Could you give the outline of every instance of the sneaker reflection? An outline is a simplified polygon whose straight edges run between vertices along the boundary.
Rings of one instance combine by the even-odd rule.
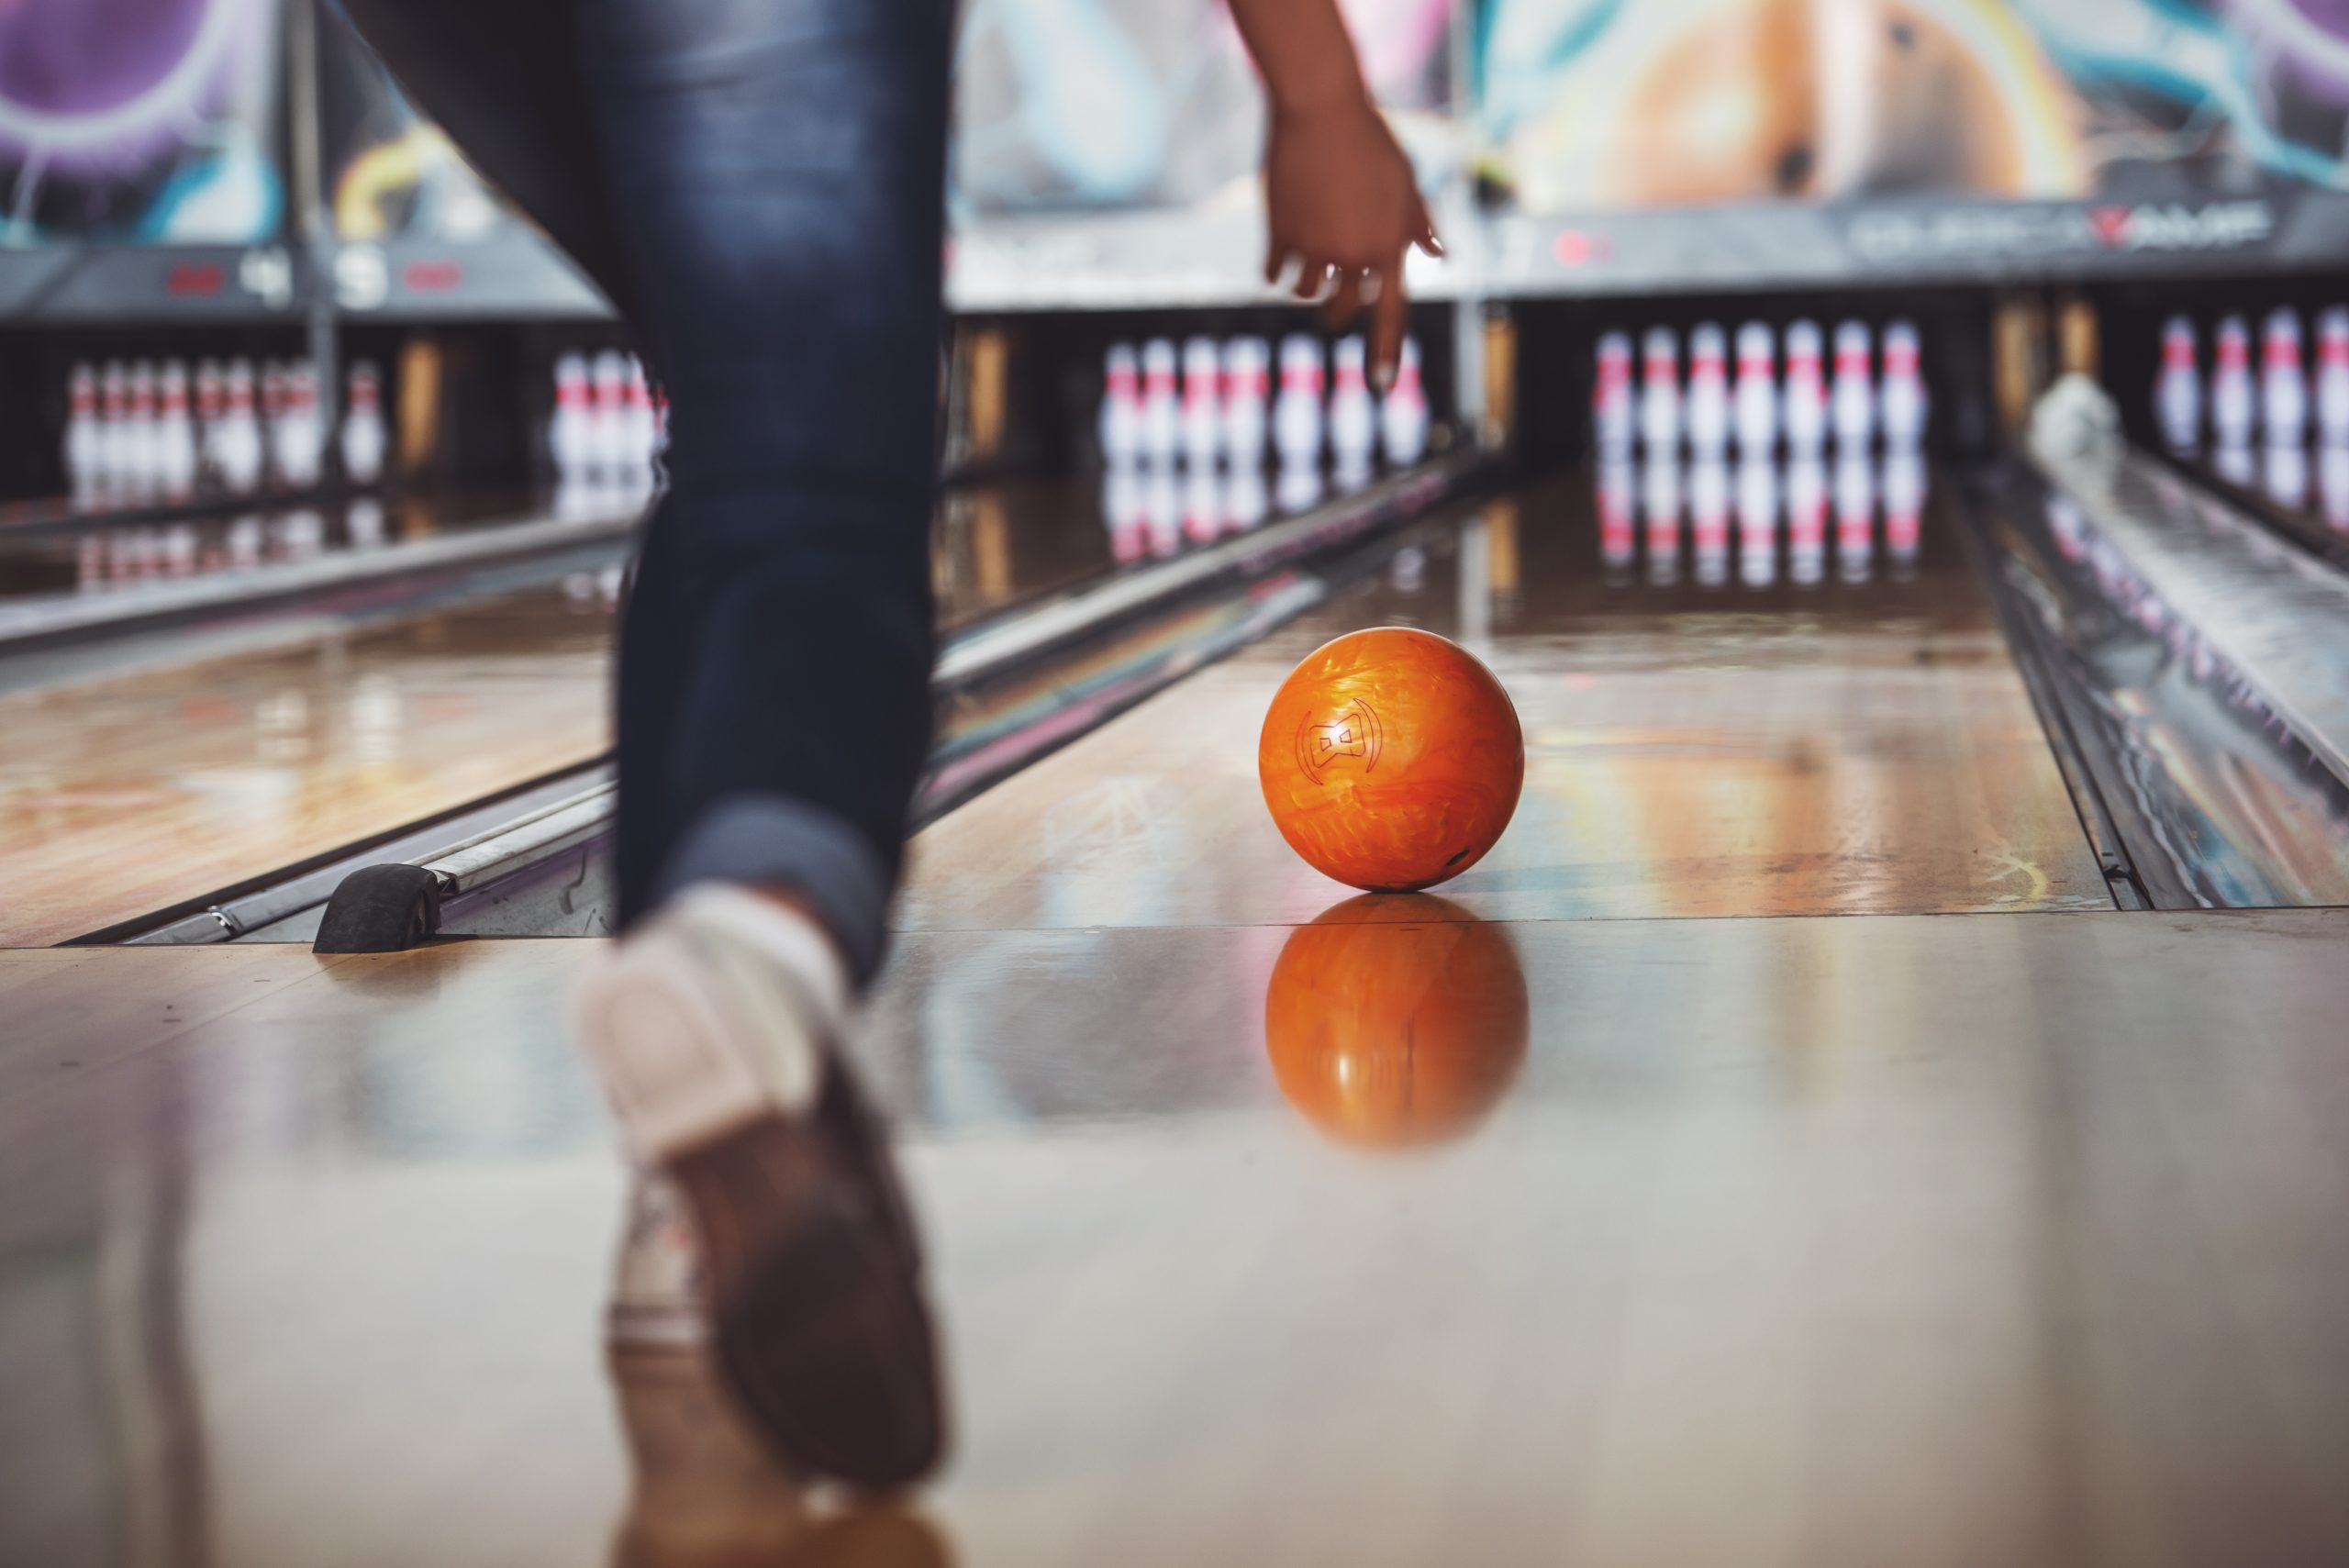
[[[612,1568],[945,1568],[953,1556],[935,1526],[918,1514],[886,1503],[827,1505],[765,1449],[731,1407],[706,1356],[696,1350],[614,1349],[609,1365],[632,1471],[631,1496],[613,1536]]]
[[[1504,929],[1441,897],[1420,895],[1361,895],[1340,903],[1290,935],[1273,968],[1265,1003],[1266,1043],[1275,1078],[1288,1102],[1318,1129],[1341,1142],[1375,1147],[1422,1145],[1462,1137],[1480,1123],[1513,1084],[1527,1052],[1531,1006],[1522,969]]]

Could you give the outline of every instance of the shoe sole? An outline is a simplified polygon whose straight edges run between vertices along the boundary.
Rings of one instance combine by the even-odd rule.
[[[772,1057],[779,1045],[805,1054],[790,1080],[818,1084],[832,1070],[827,1042],[810,1034],[751,1045],[709,999],[704,968],[676,936],[651,931],[626,945],[584,992],[578,1037],[637,1158],[669,1170],[692,1208],[707,1270],[717,1355],[747,1411],[796,1465],[868,1488],[890,1489],[918,1479],[934,1466],[944,1445],[932,1333],[917,1277],[890,1240],[889,1193],[865,1194],[813,1124],[814,1107],[785,1105],[752,1063],[754,1048]]]

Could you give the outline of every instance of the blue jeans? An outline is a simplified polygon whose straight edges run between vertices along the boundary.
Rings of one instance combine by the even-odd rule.
[[[669,487],[647,528],[620,632],[618,684],[618,871],[623,924],[696,879],[754,882],[791,888],[818,910],[862,977],[878,965],[909,803],[929,747],[934,639],[928,539],[935,496],[944,161],[952,0],[345,0],[355,20],[419,106],[596,281],[628,321],[672,405]]]

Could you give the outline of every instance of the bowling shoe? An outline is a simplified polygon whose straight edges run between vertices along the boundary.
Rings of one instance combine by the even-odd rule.
[[[691,1213],[690,1238],[698,1241],[715,1359],[747,1416],[802,1471],[868,1487],[894,1487],[918,1479],[938,1462],[945,1434],[934,1331],[923,1294],[919,1247],[885,1139],[838,1046],[848,1001],[836,961],[821,933],[807,920],[737,887],[696,884],[642,922],[583,990],[579,1035],[636,1157],[674,1179]]]

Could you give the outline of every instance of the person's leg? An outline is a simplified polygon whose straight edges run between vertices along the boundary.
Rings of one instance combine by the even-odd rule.
[[[876,964],[908,806],[929,744],[932,628],[928,544],[933,503],[950,6],[945,0],[581,0],[581,44],[629,272],[639,287],[636,322],[673,402],[668,495],[650,528],[622,639],[619,720],[622,915],[631,924],[681,886],[719,879],[788,891],[816,911],[862,980]]]

